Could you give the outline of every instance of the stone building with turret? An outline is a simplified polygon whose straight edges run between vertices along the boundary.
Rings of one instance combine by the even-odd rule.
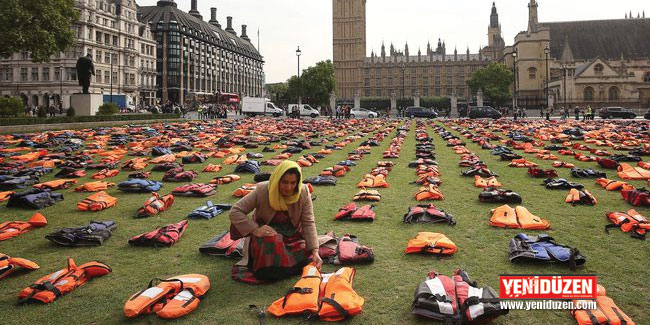
[[[366,0],[333,0],[333,60],[337,82],[336,93],[337,98],[350,101],[357,97],[387,97],[408,98],[416,96],[450,96],[455,95],[461,98],[471,98],[472,94],[466,83],[472,73],[492,61],[497,61],[502,58],[504,45],[496,7],[493,3],[488,30],[488,46],[471,54],[469,47],[464,50],[448,49],[444,40],[438,39],[435,49],[428,43],[424,52],[419,48],[410,48],[407,42],[403,48],[397,49],[392,42],[387,50],[385,44],[381,44],[379,54],[372,51],[369,58],[366,54]]]

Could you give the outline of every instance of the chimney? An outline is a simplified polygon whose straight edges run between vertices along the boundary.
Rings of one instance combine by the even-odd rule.
[[[189,14],[200,20],[203,20],[203,18],[200,13],[197,9],[197,1],[199,0],[191,0],[191,9],[189,12]]]
[[[212,25],[218,28],[221,28],[221,26],[218,21],[217,18],[217,8],[213,7],[211,9],[211,18],[209,22]]]
[[[240,38],[249,42],[250,42],[250,38],[247,35],[247,25],[242,25],[242,33]]]
[[[227,18],[227,27],[225,31],[229,32],[236,35],[236,33],[234,29],[232,27],[232,18],[233,17],[229,16]]]

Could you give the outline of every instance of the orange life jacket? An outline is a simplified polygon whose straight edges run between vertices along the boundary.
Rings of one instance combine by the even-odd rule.
[[[255,190],[256,186],[256,184],[255,184],[248,183],[244,184],[240,187],[234,191],[232,195],[236,197],[243,197]]]
[[[175,162],[177,158],[175,154],[167,154],[155,158],[149,161],[153,164],[166,163],[170,163]]]
[[[12,195],[16,193],[13,191],[2,191],[4,192],[0,192],[0,202],[8,200],[11,196]]]
[[[147,162],[148,158],[141,157],[139,158],[135,158],[125,161],[123,166],[122,169],[139,170],[141,170],[148,166]]]
[[[612,299],[606,296],[606,292],[604,287],[599,284],[597,286],[597,295],[596,299],[597,309],[590,310],[580,309],[572,310],[571,312],[579,325],[635,325],[635,322],[618,307]],[[579,301],[574,300],[574,305],[579,306]]]
[[[362,180],[357,184],[357,187],[362,188],[368,187],[369,188],[385,188],[389,187],[389,185],[386,181],[384,176],[380,175],[374,176],[370,174],[366,174]]]
[[[630,186],[626,182],[614,180],[612,180],[604,178],[598,178],[597,180],[596,178],[596,183],[600,185],[602,187],[609,191],[615,191],[620,190],[625,186]]]
[[[100,211],[111,207],[116,205],[117,199],[109,195],[105,191],[101,191],[91,195],[78,203],[77,205],[77,209],[83,211]]]
[[[103,179],[111,177],[113,177],[119,174],[119,170],[113,169],[115,170],[104,169],[96,173],[91,176],[92,179]]]
[[[570,203],[574,205],[580,203],[589,205],[593,205],[597,204],[597,200],[587,189],[579,190],[575,188],[571,188],[565,200],[566,203]]]
[[[222,166],[220,165],[209,164],[205,167],[204,167],[202,171],[205,172],[219,172],[222,168]]]
[[[247,159],[246,155],[232,155],[228,157],[223,161],[223,165],[226,165],[239,164],[243,162],[247,161]]]
[[[432,184],[430,184],[427,186],[420,187],[419,191],[415,194],[415,197],[417,201],[431,200],[443,200],[444,198],[443,194],[441,192],[437,187]]]
[[[561,161],[554,161],[552,165],[553,167],[558,168],[575,168],[575,165],[573,164]]]
[[[556,160],[558,159],[557,156],[550,154],[545,154],[539,153],[535,156],[538,158],[544,160]]]
[[[356,201],[364,200],[373,201],[379,201],[381,198],[381,194],[376,190],[370,190],[362,189],[354,195],[353,200]]]
[[[479,188],[485,188],[489,187],[498,188],[502,187],[502,184],[498,181],[496,177],[493,176],[488,178],[483,178],[479,175],[475,175],[475,186]]]
[[[509,165],[511,167],[523,168],[536,167],[538,166],[538,164],[525,160],[527,159],[522,158],[520,159],[512,159]]]
[[[41,189],[46,189],[55,190],[64,189],[68,188],[74,184],[75,184],[79,181],[72,179],[56,179],[58,180],[54,180],[33,185],[33,187]]]
[[[336,165],[335,166],[327,168],[321,172],[320,176],[330,176],[341,177],[345,176],[346,173],[350,171],[350,169],[348,166]]]
[[[286,315],[309,314],[317,314],[322,321],[339,321],[361,313],[364,303],[364,299],[356,293],[352,287],[355,272],[353,268],[345,267],[332,274],[321,274],[312,263],[303,268],[302,277],[287,293],[284,297],[278,299],[269,306],[268,312],[279,317]]]
[[[173,205],[174,201],[174,195],[170,194],[164,196],[160,196],[157,192],[153,192],[151,198],[147,199],[143,206],[137,212],[137,217],[141,218],[155,215],[166,210]]]
[[[7,255],[0,253],[0,280],[7,276],[16,271],[18,267],[21,267],[28,270],[34,270],[39,269],[39,265],[29,260],[21,258],[12,258]]]
[[[302,167],[310,167],[314,164],[312,162],[307,159],[303,157],[304,158],[301,158],[296,161],[299,166]]]
[[[234,174],[229,174],[231,175],[219,176],[214,178],[210,183],[213,184],[222,185],[232,183],[232,182],[240,180],[242,178],[238,175]]]
[[[166,319],[174,319],[187,315],[197,308],[201,298],[205,295],[210,288],[210,282],[207,276],[199,274],[186,274],[162,280],[158,285],[153,286],[154,278],[150,281],[148,288],[133,295],[126,301],[123,310],[125,316],[131,318],[146,314],[156,313],[160,317]]]
[[[425,232],[421,232],[413,239],[409,240],[407,247],[405,251],[407,254],[416,253],[423,253],[443,255],[452,255],[457,251],[457,247],[446,235],[439,233]]]
[[[518,206],[514,209],[508,205],[504,205],[492,210],[492,216],[489,223],[493,226],[511,229],[521,229],[544,230],[550,228],[550,222],[540,218],[532,214],[524,207]]]
[[[378,167],[383,167],[390,168],[395,166],[395,163],[390,161],[378,161],[377,164]]]
[[[50,303],[60,296],[64,295],[83,285],[90,279],[108,274],[112,271],[110,267],[102,263],[95,261],[90,262],[77,266],[73,259],[68,259],[68,266],[54,273],[45,276],[41,278],[28,287],[22,290],[19,295],[20,303],[24,303],[32,301],[39,301],[43,303]]]
[[[24,233],[28,232],[37,227],[43,227],[47,225],[47,221],[45,217],[39,212],[35,212],[30,218],[27,222],[21,221],[9,221],[0,223],[0,241],[6,240],[11,238],[16,237]]]
[[[640,167],[634,167],[626,163],[620,163],[618,169],[618,176],[623,179],[642,180],[646,179],[650,179],[650,171]]]
[[[629,232],[632,237],[640,239],[645,239],[646,232],[650,231],[650,223],[647,218],[643,216],[634,209],[629,209],[626,213],[622,212],[610,212],[606,215],[613,224],[610,224],[605,227],[606,233],[611,228],[619,227],[624,232]]]
[[[82,192],[96,192],[105,190],[111,187],[115,186],[115,184],[114,183],[110,183],[103,181],[93,181],[95,182],[91,182],[83,184],[75,188],[75,191]]]

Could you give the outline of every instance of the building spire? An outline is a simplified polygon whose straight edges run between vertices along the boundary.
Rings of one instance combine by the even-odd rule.
[[[530,0],[530,2],[528,6],[529,8],[529,16],[528,29],[528,33],[536,32],[538,24],[538,10],[537,12],[538,5],[536,1],[537,0]]]
[[[495,28],[499,27],[499,23],[497,9],[495,3],[496,2],[493,2],[490,19],[490,26],[491,28]]]
[[[572,51],[570,46],[569,41],[568,35],[565,35],[565,39],[561,58],[562,62],[567,63],[573,63],[574,59]]]

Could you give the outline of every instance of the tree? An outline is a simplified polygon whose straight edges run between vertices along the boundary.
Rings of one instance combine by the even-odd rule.
[[[76,35],[71,26],[79,21],[79,14],[75,6],[75,0],[0,0],[0,57],[7,57],[17,52],[26,51],[30,53],[33,62],[49,62],[51,56],[64,52],[74,44]]]
[[[277,104],[283,103],[287,103],[288,99],[287,95],[288,89],[288,84],[286,83],[279,83],[275,84],[269,85],[268,89],[269,97],[271,100]]]
[[[23,102],[20,98],[16,97],[0,97],[0,117],[17,117],[24,112],[24,106]]]
[[[115,103],[109,102],[102,104],[98,109],[97,115],[112,115],[116,114],[120,111],[118,107]]]
[[[293,76],[287,81],[288,87],[287,94],[292,100],[298,98],[299,93],[302,97],[304,103],[308,103],[314,106],[325,105],[329,104],[330,93],[335,89],[335,79],[333,63],[329,60],[319,62],[315,65],[304,70],[300,78]]]
[[[476,92],[480,89],[486,98],[491,100],[495,105],[500,106],[504,104],[508,100],[512,98],[511,90],[510,88],[513,81],[513,74],[504,64],[493,62],[473,73],[467,83],[472,90],[472,92]]]

